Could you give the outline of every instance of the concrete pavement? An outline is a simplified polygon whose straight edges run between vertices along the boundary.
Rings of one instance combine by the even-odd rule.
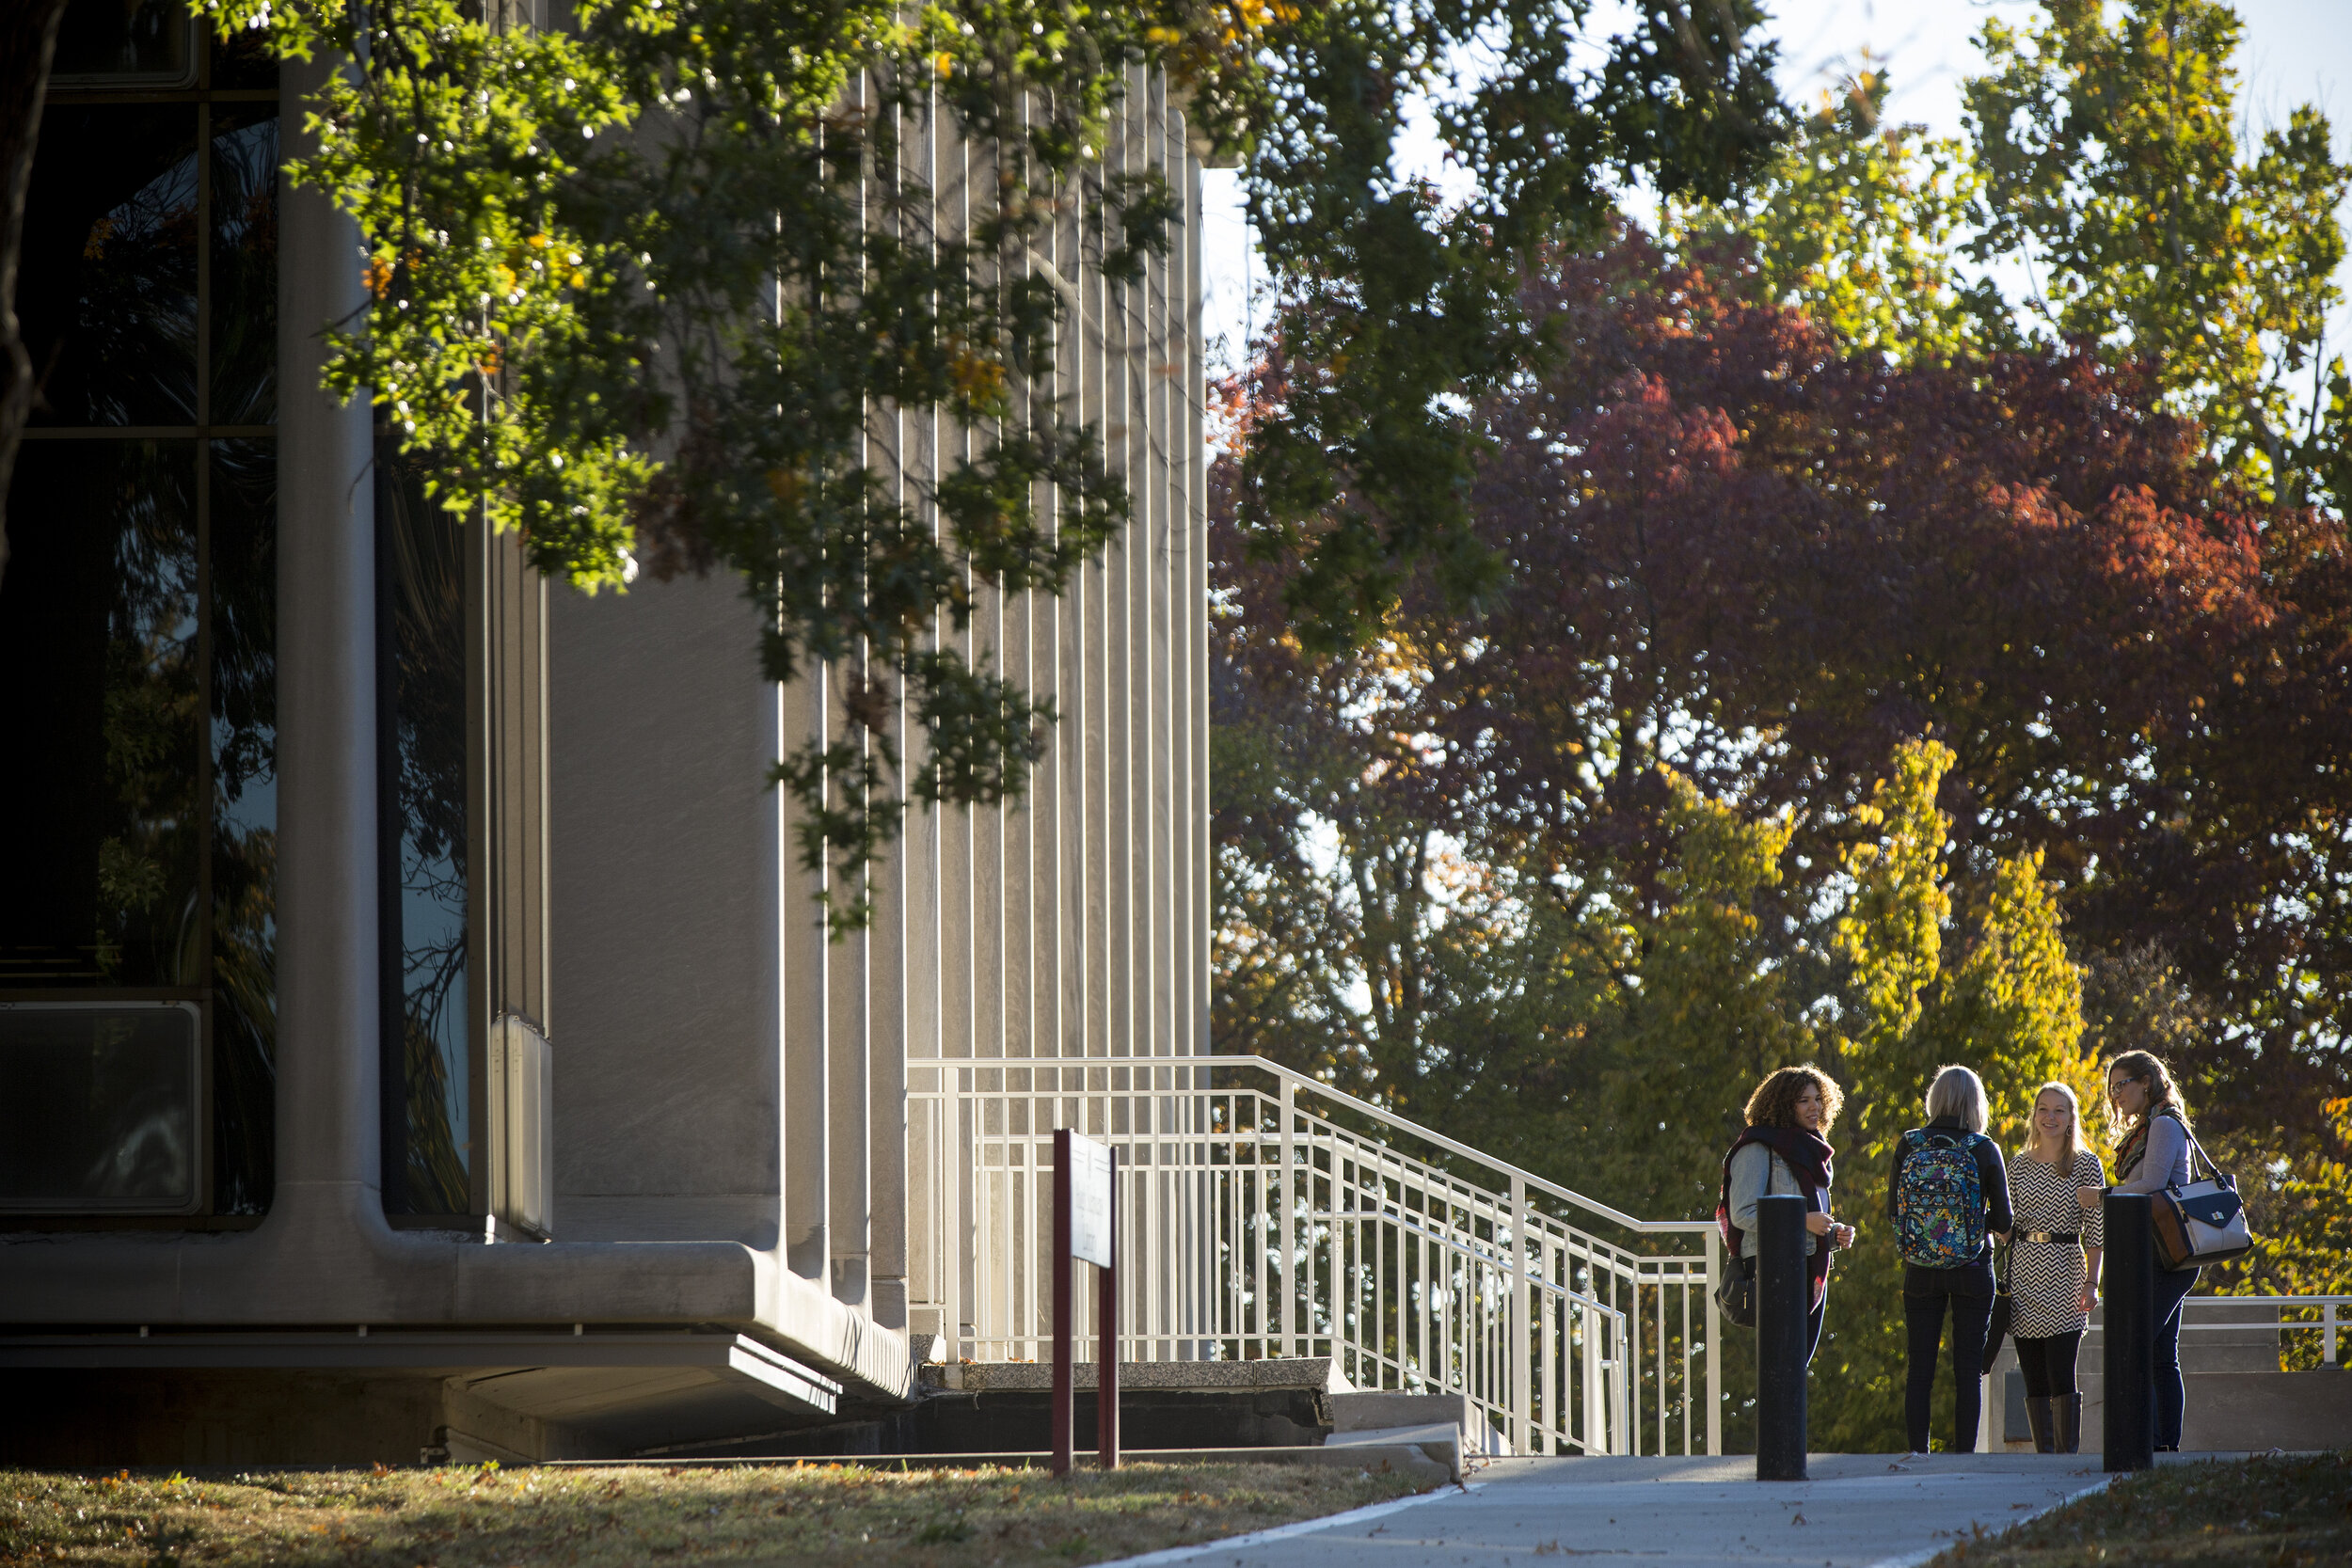
[[[2103,1483],[2098,1456],[2023,1454],[1941,1455],[1909,1463],[1887,1455],[1815,1455],[1807,1482],[1758,1483],[1752,1458],[1544,1458],[1492,1461],[1480,1467],[1468,1493],[1448,1488],[1440,1495],[1259,1539],[1152,1554],[1136,1564],[1193,1563],[1201,1568],[1535,1568],[1568,1556],[1624,1559],[1630,1568],[1698,1568],[1721,1564],[1783,1565],[1787,1568],[1873,1568],[1917,1560],[1978,1529],[1996,1531]]]

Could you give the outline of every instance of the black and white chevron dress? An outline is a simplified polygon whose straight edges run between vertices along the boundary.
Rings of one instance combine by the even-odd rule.
[[[2097,1156],[2086,1149],[2078,1153],[2072,1173],[2065,1176],[2021,1151],[2008,1166],[2015,1226],[2010,1275],[2012,1305],[2011,1333],[2019,1338],[2037,1338],[2085,1331],[2089,1316],[2077,1307],[2088,1267],[2083,1246],[2103,1246],[2102,1212],[2081,1210],[2075,1195],[2079,1187],[2104,1185],[2106,1178]],[[2080,1235],[2081,1243],[2037,1243],[2026,1239],[2029,1232]]]

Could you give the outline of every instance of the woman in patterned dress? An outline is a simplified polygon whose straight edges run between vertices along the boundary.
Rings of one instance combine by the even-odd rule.
[[[2082,1138],[2077,1097],[2067,1085],[2052,1082],[2040,1088],[2026,1143],[2009,1168],[2015,1223],[2010,1274],[2014,1343],[2026,1385],[2027,1416],[2037,1452],[2078,1452],[2082,1397],[2075,1384],[2076,1355],[2096,1297],[2103,1253],[2102,1214],[2094,1210],[2086,1214],[2076,1200],[2077,1190],[2105,1182],[2103,1165]]]

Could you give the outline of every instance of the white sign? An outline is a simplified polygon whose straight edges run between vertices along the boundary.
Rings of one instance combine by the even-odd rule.
[[[1072,1254],[1074,1258],[1105,1268],[1112,1267],[1112,1150],[1107,1146],[1073,1132],[1068,1140],[1073,1158],[1070,1175]]]

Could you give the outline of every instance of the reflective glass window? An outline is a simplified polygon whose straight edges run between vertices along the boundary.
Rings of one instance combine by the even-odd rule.
[[[202,814],[199,790],[201,723],[194,442],[175,440],[28,441],[20,451],[8,515],[11,554],[0,598],[0,734],[8,737],[0,769],[0,816],[17,847],[9,896],[0,903],[0,986],[190,987],[204,984],[203,924],[199,905]]]
[[[210,444],[209,576],[211,707],[214,1100],[215,1177],[217,1208],[226,1213],[260,1212],[267,1207],[274,1148],[276,774],[276,454],[274,442],[222,439]]]
[[[277,210],[279,154],[278,122],[274,105],[235,104],[219,107],[213,113],[211,145],[212,267],[210,282],[210,423],[218,426],[258,426],[274,420],[277,313]]]
[[[37,424],[172,426],[196,423],[197,265],[199,183],[195,146],[199,107],[191,103],[74,106],[53,103],[44,117],[27,197],[17,308],[32,360],[42,379],[33,417]]]
[[[398,887],[384,904],[387,996],[398,996],[398,1016],[386,1018],[387,1037],[397,1041],[397,1062],[386,1074],[403,1107],[386,1119],[385,1186],[388,1212],[451,1214],[470,1212],[470,947],[469,939],[466,603],[466,531],[458,517],[426,499],[412,469],[388,450],[380,455],[386,481],[378,486],[379,651],[389,705],[379,733],[388,759],[386,834],[397,844]]]
[[[193,16],[182,0],[75,0],[61,18],[52,66],[52,81],[60,86],[173,87],[191,84],[195,81],[198,36]]]
[[[9,1058],[0,1147],[0,1207],[87,1215],[265,1212],[274,1184],[276,956],[276,509],[277,69],[256,37],[218,43],[189,26],[183,0],[73,0],[67,10],[27,197],[17,308],[41,386],[8,500],[11,559],[0,601],[0,804],[12,847],[0,888],[0,1007],[33,1055]],[[195,1066],[154,1045],[156,1008],[194,1022]]]

